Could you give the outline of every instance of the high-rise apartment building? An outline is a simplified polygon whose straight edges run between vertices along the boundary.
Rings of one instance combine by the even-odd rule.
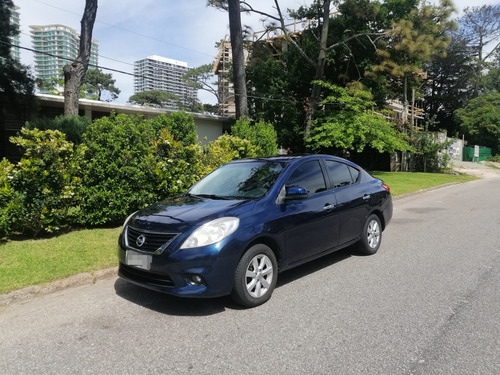
[[[179,109],[179,101],[186,106],[191,105],[195,99],[197,94],[196,89],[187,85],[181,78],[190,69],[186,62],[179,61],[159,56],[153,55],[144,59],[134,62],[134,92],[136,93],[153,90],[159,90],[168,92],[177,96],[178,101],[172,100],[167,103],[167,108],[172,109]]]
[[[20,46],[20,41],[19,34],[14,36],[10,37],[11,43],[14,47],[11,47],[11,54],[14,59],[19,62],[20,62],[20,48],[15,46]],[[11,24],[16,26],[19,27],[20,23],[20,15],[19,11],[20,7],[14,6],[11,10]]]
[[[63,79],[63,66],[77,58],[79,51],[79,34],[73,29],[67,26],[58,24],[53,25],[35,26],[30,26],[33,49],[36,51],[35,56],[35,70],[37,77],[48,83],[52,83],[52,78]],[[92,39],[91,54],[89,64],[89,68],[95,68],[98,64],[98,40]],[[44,93],[44,88],[40,90]]]

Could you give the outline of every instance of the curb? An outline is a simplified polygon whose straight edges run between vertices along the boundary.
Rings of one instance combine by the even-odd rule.
[[[96,271],[92,273],[86,272],[75,275],[62,279],[40,285],[26,287],[21,289],[15,290],[6,294],[0,295],[0,308],[8,306],[12,304],[25,302],[35,297],[42,296],[66,289],[72,287],[95,284],[99,280],[109,279],[117,276],[118,267],[116,266],[111,268]]]

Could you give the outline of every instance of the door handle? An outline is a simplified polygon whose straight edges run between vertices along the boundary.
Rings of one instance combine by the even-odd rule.
[[[366,194],[363,196],[363,200],[367,200],[371,198],[371,195],[370,194]]]
[[[334,205],[330,204],[326,204],[323,209],[324,210],[331,210],[335,208],[335,205],[333,204]]]

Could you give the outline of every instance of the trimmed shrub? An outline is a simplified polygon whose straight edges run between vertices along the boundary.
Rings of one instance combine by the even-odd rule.
[[[273,156],[278,153],[277,134],[272,124],[266,123],[262,121],[252,124],[250,120],[246,120],[242,117],[233,126],[231,130],[233,135],[239,138],[248,140],[254,145],[258,146],[257,152],[258,156]]]
[[[19,137],[11,137],[10,141],[24,149],[24,155],[20,162],[8,171],[8,176],[13,191],[10,204],[5,207],[11,218],[10,230],[16,230],[26,232],[36,237],[43,231],[50,233],[56,232],[66,226],[68,213],[73,204],[74,190],[77,181],[72,177],[73,161],[73,144],[65,140],[65,135],[59,131],[50,130],[44,131],[35,129],[31,130],[23,128]],[[10,168],[4,164],[4,169],[8,170]],[[4,187],[8,189],[7,184],[3,183]],[[15,211],[16,217],[11,216]]]
[[[160,130],[165,128],[169,130],[175,140],[181,142],[185,146],[196,144],[197,140],[197,136],[196,127],[193,116],[182,112],[175,112],[167,116],[162,114],[151,120],[150,120],[156,132],[159,133]]]
[[[170,131],[161,127],[170,123],[163,118],[152,120],[145,120],[140,117],[121,114],[95,120],[84,135],[84,143],[78,148],[78,161],[80,168],[81,185],[78,192],[80,209],[77,222],[86,225],[101,225],[111,223],[118,224],[130,213],[160,199],[177,194],[194,182],[199,173],[199,156],[198,147],[193,145],[185,147],[181,141],[177,141]]]
[[[88,117],[73,115],[67,116],[61,115],[54,118],[41,118],[27,122],[26,121],[25,127],[31,130],[35,129],[44,130],[58,130],[66,134],[66,140],[76,145],[81,144],[83,135],[88,127],[91,123],[91,121]]]
[[[149,154],[151,171],[154,178],[152,186],[155,190],[156,196],[160,199],[179,194],[183,192],[200,178],[202,171],[200,160],[200,148],[196,145],[189,145],[184,147],[180,141],[176,141],[168,129],[162,129],[158,139],[152,142]]]
[[[12,174],[12,170],[14,169],[14,165],[4,158],[0,162],[0,238],[8,237],[16,228],[17,220],[22,209],[18,195],[11,186]]]
[[[254,157],[258,156],[260,148],[252,144],[249,140],[243,139],[230,135],[224,134],[214,141],[205,146],[202,158],[204,169],[204,174],[207,174],[216,168],[232,160]]]

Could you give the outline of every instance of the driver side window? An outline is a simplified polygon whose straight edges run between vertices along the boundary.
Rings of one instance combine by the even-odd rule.
[[[306,188],[309,194],[313,194],[321,192],[326,190],[326,186],[325,179],[322,172],[321,167],[318,161],[311,161],[303,164],[296,168],[287,181],[286,188],[295,186],[302,187]]]

